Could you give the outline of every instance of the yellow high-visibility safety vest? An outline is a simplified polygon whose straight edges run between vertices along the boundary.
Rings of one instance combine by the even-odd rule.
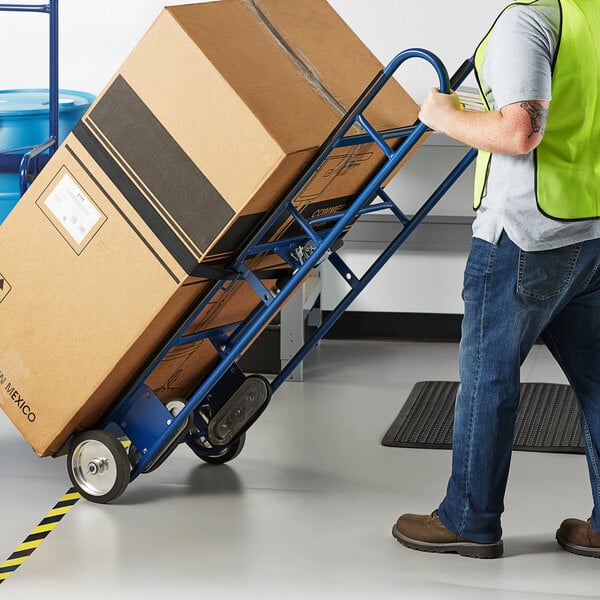
[[[560,13],[559,37],[552,67],[552,96],[543,140],[534,151],[536,200],[539,210],[548,217],[567,221],[600,218],[600,0],[518,0],[505,8],[501,14],[518,5],[558,6]],[[492,156],[489,152],[479,151],[476,164],[474,209],[478,209],[485,194]],[[488,43],[493,30],[493,26],[475,52],[475,72],[486,110],[491,110],[482,83],[482,68]]]

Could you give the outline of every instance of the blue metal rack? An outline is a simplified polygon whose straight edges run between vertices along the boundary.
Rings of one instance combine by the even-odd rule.
[[[47,160],[54,153],[58,146],[59,134],[59,111],[58,40],[58,0],[49,0],[47,4],[0,4],[0,12],[9,12],[38,13],[47,14],[49,18],[49,135],[48,139],[31,148],[0,149],[0,172],[19,172],[20,195],[24,194],[27,188],[29,176],[36,176]]]
[[[462,82],[472,69],[472,60],[466,61],[450,81],[442,62],[433,54],[423,49],[410,49],[401,53],[378,74],[331,134],[311,163],[262,224],[231,266],[191,310],[132,385],[92,431],[76,434],[69,443],[67,466],[73,484],[87,498],[95,502],[108,502],[118,497],[139,474],[154,470],[178,444],[185,443],[204,461],[223,464],[238,455],[243,445],[246,431],[264,409],[269,399],[331,327],[473,161],[477,153],[470,149],[413,217],[406,216],[381,187],[429,129],[423,124],[380,132],[376,131],[364,116],[365,110],[402,64],[412,58],[426,60],[437,73],[440,91],[447,93]],[[256,374],[246,377],[235,363],[253,340],[273,318],[302,281],[324,260],[328,260],[350,287],[348,293],[271,383]],[[306,220],[293,205],[294,200],[334,149],[373,141],[380,147],[386,157],[383,165],[344,212]],[[219,363],[187,399],[164,405],[145,381],[172,348],[208,339],[220,354]],[[402,226],[402,230],[361,277],[356,276],[336,251],[344,233],[360,215],[383,210],[390,211]],[[191,325],[216,296],[232,288],[234,283],[245,280],[261,300],[257,307],[243,322],[189,334]],[[252,258],[267,254],[278,255],[288,267],[289,275],[276,291],[267,288],[256,271],[249,266]],[[282,217],[292,218],[302,233],[293,239],[269,241],[269,232]],[[357,123],[364,134],[346,136]],[[130,439],[131,445],[128,455],[119,439]]]

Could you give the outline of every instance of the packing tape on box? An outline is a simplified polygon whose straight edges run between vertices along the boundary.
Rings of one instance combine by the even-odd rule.
[[[5,562],[0,565],[0,583],[3,582],[23,564],[54,529],[62,519],[73,507],[82,496],[74,488],[70,488],[66,493],[46,515],[9,557]]]
[[[273,23],[272,24],[267,15],[262,11],[254,0],[248,0],[249,5],[260,19],[277,42],[285,49],[289,56],[301,70],[309,83],[320,93],[328,99],[335,108],[339,111],[340,115],[345,115],[349,107],[342,106],[335,96],[326,88],[321,79],[307,63],[287,41],[285,34],[279,32]]]

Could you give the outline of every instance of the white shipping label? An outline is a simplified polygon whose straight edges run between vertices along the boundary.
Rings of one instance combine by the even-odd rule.
[[[81,243],[102,216],[69,174],[65,174],[44,203],[52,213],[65,228],[77,244]]]

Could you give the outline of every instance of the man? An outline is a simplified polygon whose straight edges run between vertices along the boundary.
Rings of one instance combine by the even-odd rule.
[[[600,3],[595,0],[520,0],[504,10],[475,54],[476,75],[488,111],[480,113],[463,111],[456,94],[444,95],[433,89],[423,104],[419,118],[427,125],[479,150],[476,173],[475,219],[472,246],[465,272],[463,292],[465,308],[459,358],[460,385],[456,403],[451,474],[443,501],[431,515],[402,515],[394,526],[392,535],[409,548],[435,552],[456,552],[469,557],[494,558],[503,555],[501,520],[520,392],[520,366],[538,337],[542,337],[567,376],[579,400],[583,437],[595,505],[589,520],[567,519],[556,533],[559,544],[570,552],[600,558],[600,219],[600,44],[596,41],[600,25]]]

